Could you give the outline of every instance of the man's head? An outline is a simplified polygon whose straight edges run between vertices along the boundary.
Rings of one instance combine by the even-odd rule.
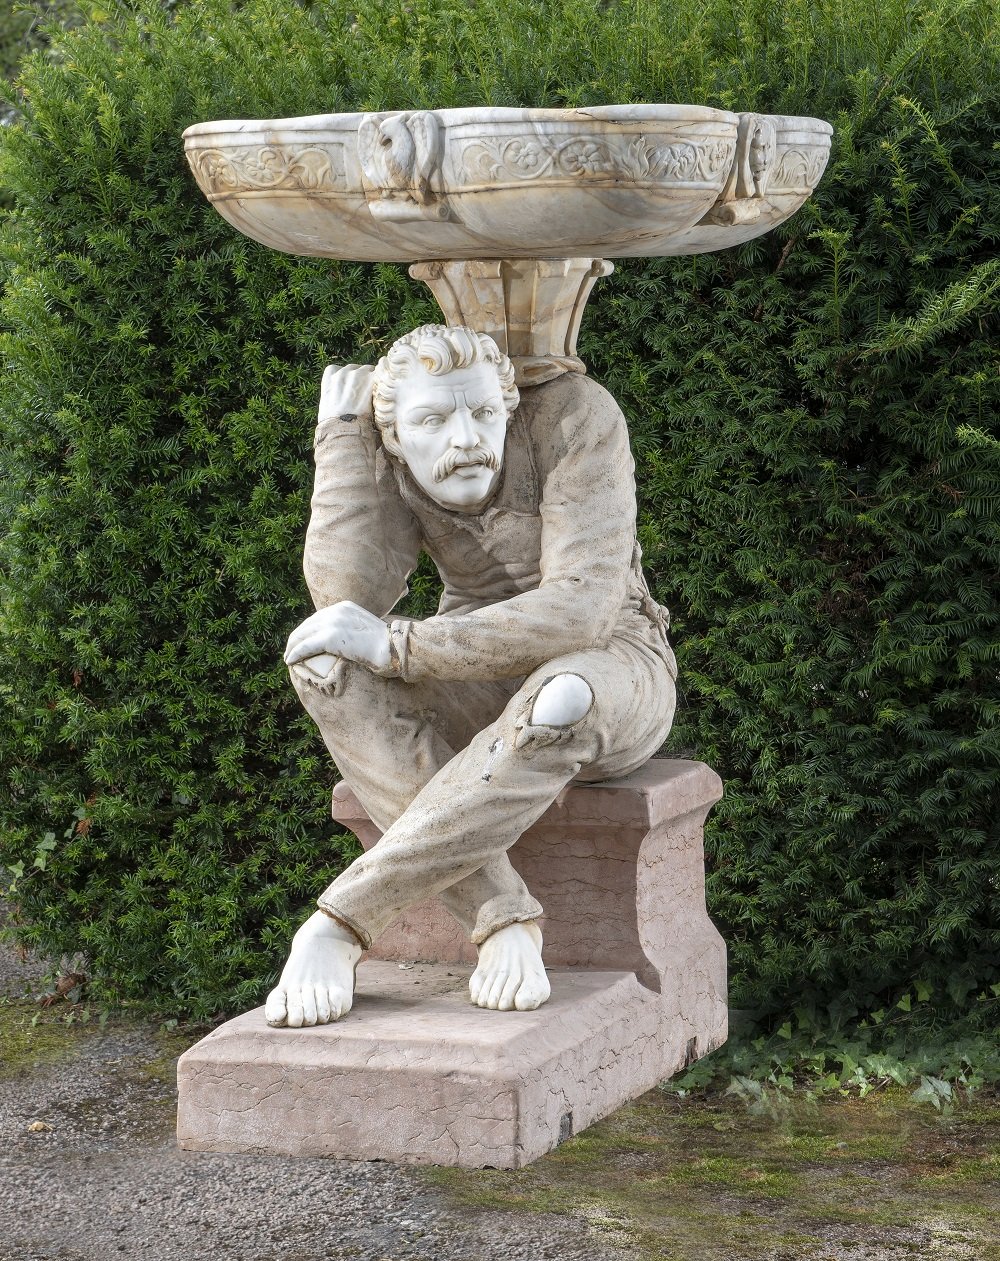
[[[373,411],[387,451],[406,465],[420,488],[443,507],[465,509],[475,508],[488,498],[498,479],[502,463],[507,420],[520,401],[512,364],[489,336],[461,326],[424,325],[397,340],[374,369]]]

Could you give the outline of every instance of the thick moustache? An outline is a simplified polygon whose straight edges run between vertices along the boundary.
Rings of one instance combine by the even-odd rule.
[[[435,482],[440,482],[460,468],[484,465],[492,471],[499,470],[499,459],[493,451],[487,448],[469,451],[458,448],[451,448],[435,462],[432,471],[432,476]]]

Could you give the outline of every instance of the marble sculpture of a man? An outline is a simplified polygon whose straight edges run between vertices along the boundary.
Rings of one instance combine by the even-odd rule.
[[[672,721],[676,667],[665,633],[665,613],[651,598],[642,574],[636,537],[635,487],[625,419],[611,396],[592,380],[572,372],[518,392],[511,363],[492,339],[467,328],[427,325],[399,339],[375,368],[327,368],[316,440],[316,482],[305,552],[305,574],[318,610],[291,634],[285,656],[300,700],[318,725],[336,765],[384,836],[331,883],[296,936],[279,982],[266,1001],[269,1024],[300,1026],[337,1020],[350,1009],[360,953],[405,909],[436,894],[479,949],[470,996],[481,1008],[529,1010],[550,995],[542,959],[541,908],[511,864],[507,851],[571,780],[593,782],[625,774],[643,764],[663,742]],[[423,548],[432,557],[445,587],[436,615],[420,620],[390,617]]]

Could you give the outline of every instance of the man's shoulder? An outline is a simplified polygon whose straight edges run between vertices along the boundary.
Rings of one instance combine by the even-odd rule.
[[[617,402],[607,390],[593,379],[580,373],[566,373],[551,381],[522,390],[518,414],[537,444],[554,452],[561,447],[579,447],[613,434],[627,435],[625,418]]]
[[[612,395],[592,377],[579,372],[564,372],[559,376],[541,385],[524,387],[521,391],[521,406],[536,412],[552,409],[587,408],[620,410]]]

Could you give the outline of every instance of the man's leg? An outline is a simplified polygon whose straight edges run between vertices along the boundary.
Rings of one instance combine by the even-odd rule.
[[[434,679],[412,684],[376,676],[362,666],[343,664],[336,694],[321,690],[292,675],[298,694],[323,735],[335,763],[372,820],[384,833],[405,810],[425,784],[482,730],[501,714],[516,686],[514,681],[444,682]],[[441,899],[471,938],[479,907],[487,902],[541,912],[503,852],[454,888],[444,890]]]
[[[293,669],[290,674],[299,699],[316,724],[340,774],[356,794],[371,819],[384,832],[397,820],[424,785],[470,740],[501,713],[515,687],[509,682],[446,683],[433,679],[411,684],[376,676],[360,664],[340,662],[331,686],[319,687],[305,680]]]
[[[516,684],[511,681],[448,683],[432,680],[416,685],[379,677],[360,665],[341,663],[330,686],[317,687],[292,670],[292,678],[302,703],[318,725],[334,761],[375,823],[384,831],[394,823],[436,771],[502,710]],[[297,1026],[336,1019],[351,1007],[353,972],[360,955],[359,934],[318,912],[296,933],[289,962],[266,1004],[269,1022]],[[531,918],[541,911],[503,852],[492,859],[453,890],[446,890],[442,900],[470,935],[481,903],[512,908],[520,918]]]
[[[537,1007],[548,995],[535,916],[541,912],[508,863],[505,850],[542,814],[561,788],[576,775],[591,781],[626,774],[651,756],[667,734],[674,711],[673,676],[652,652],[618,640],[609,649],[575,654],[553,661],[530,677],[495,721],[433,775],[377,845],[340,876],[319,900],[325,908],[300,929],[280,984],[268,999],[267,1014],[270,1023],[286,1024],[286,992],[296,997],[287,1003],[287,1024],[310,1024],[337,1018],[349,1009],[359,948],[409,905],[444,891],[451,909],[481,946],[480,962],[469,989],[482,1007]],[[517,880],[521,893],[511,897],[504,883]]]
[[[506,856],[506,851],[545,810],[562,787],[582,771],[589,780],[627,773],[646,760],[662,744],[673,717],[674,685],[665,665],[647,651],[618,641],[609,648],[562,657],[535,672],[509,702],[502,714],[438,771],[376,845],[333,882],[318,901],[328,914],[351,928],[366,945],[408,906],[441,893],[476,943],[485,947],[472,986],[474,1000],[488,1006],[539,1005],[526,993],[520,1002],[510,969],[531,954],[525,931],[512,926],[531,923],[540,912],[538,904],[491,894],[481,882]],[[516,939],[521,960],[511,963],[506,944]],[[532,971],[535,983],[540,962]]]

